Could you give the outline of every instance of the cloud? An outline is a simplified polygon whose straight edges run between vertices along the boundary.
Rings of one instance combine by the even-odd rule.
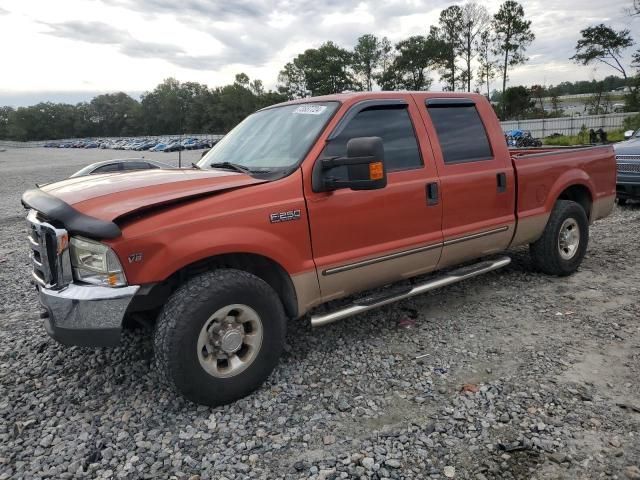
[[[185,52],[181,47],[175,45],[162,43],[141,41],[130,37],[120,43],[120,51],[125,55],[136,58],[159,58],[171,61]]]
[[[64,38],[70,40],[80,41],[94,44],[113,45],[117,46],[120,52],[129,57],[147,59],[161,59],[181,67],[192,69],[215,69],[231,61],[223,56],[207,55],[188,55],[182,47],[173,44],[144,41],[135,38],[128,32],[99,21],[84,22],[80,21],[69,21],[60,23],[45,23],[50,29],[46,34]]]
[[[60,23],[43,23],[51,29],[47,34],[59,37],[91,43],[100,44],[117,44],[121,42],[130,35],[126,32],[115,28],[105,23],[97,21],[81,22],[83,21],[69,21]]]
[[[51,64],[61,51],[72,56],[76,51],[85,61],[75,62],[41,80],[26,70],[5,73],[3,86],[17,89],[83,89],[82,81],[93,89],[143,89],[168,76],[218,85],[232,81],[234,73],[244,71],[254,78],[261,78],[267,88],[273,88],[283,65],[308,48],[316,48],[328,39],[347,49],[352,48],[360,35],[367,33],[388,37],[393,44],[412,35],[426,34],[442,9],[469,0],[181,0],[95,0],[88,5],[85,0],[67,0],[69,7],[60,18],[55,2],[44,2],[37,11],[19,2],[12,4],[10,18],[0,7],[0,39],[22,45],[20,50],[34,59],[33,65]],[[520,0],[537,38],[527,50],[528,64],[510,69],[510,84],[557,83],[567,80],[598,78],[615,73],[602,66],[595,68],[578,66],[570,60],[581,29],[600,22],[637,32],[640,17],[631,18],[624,12],[631,0],[567,0],[563,3],[544,0]],[[504,0],[483,0],[483,4],[494,14]],[[58,41],[42,41],[43,21],[49,38],[65,38],[62,48]],[[18,61],[22,56],[6,48],[2,58]],[[441,86],[435,81],[433,89]]]
[[[0,15],[9,15],[10,13],[9,11],[1,7],[0,8]]]

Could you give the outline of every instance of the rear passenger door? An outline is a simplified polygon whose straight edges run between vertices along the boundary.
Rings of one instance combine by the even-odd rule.
[[[488,102],[457,97],[443,98],[425,97],[420,105],[430,137],[434,139],[433,146],[434,155],[440,179],[443,209],[443,249],[438,268],[446,267],[474,258],[504,250],[510,243],[515,229],[515,180],[511,160],[505,147],[501,129]],[[482,119],[495,120],[495,124],[485,125]]]
[[[438,262],[441,249],[441,205],[437,198],[437,177],[429,144],[420,115],[414,103],[401,100],[367,100],[355,104],[344,115],[331,133],[323,150],[316,161],[322,158],[346,155],[346,145],[351,138],[375,136],[382,138],[387,172],[387,187],[378,190],[358,191],[342,189],[331,192],[314,192],[309,182],[305,188],[313,251],[323,300],[329,300],[433,270]],[[436,195],[435,200],[430,201],[427,195],[429,184]]]

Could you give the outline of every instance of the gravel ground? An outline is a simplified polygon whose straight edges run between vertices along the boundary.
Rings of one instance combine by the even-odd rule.
[[[215,409],[195,406],[157,386],[148,331],[127,332],[120,348],[95,350],[63,347],[47,337],[39,319],[35,292],[28,280],[29,271],[20,193],[32,184],[66,176],[87,163],[116,155],[120,152],[34,149],[0,152],[0,235],[0,478],[141,478],[216,479],[335,478],[580,479],[587,478],[640,479],[640,280],[638,236],[640,204],[616,209],[612,216],[592,226],[590,248],[580,271],[569,278],[553,278],[531,272],[526,248],[510,252],[514,261],[506,269],[313,331],[304,320],[291,323],[282,364],[260,390],[235,404]],[[197,152],[188,153],[188,162],[198,157]]]

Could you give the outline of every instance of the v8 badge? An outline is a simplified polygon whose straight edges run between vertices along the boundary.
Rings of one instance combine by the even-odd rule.
[[[141,253],[133,253],[128,256],[128,260],[129,264],[142,262],[141,261],[143,260],[143,254]]]

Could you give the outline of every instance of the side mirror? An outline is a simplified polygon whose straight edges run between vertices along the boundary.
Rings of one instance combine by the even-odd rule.
[[[314,166],[312,182],[314,191],[318,192],[329,191],[345,188],[349,188],[353,190],[370,190],[384,188],[387,183],[386,169],[384,163],[384,151],[382,139],[378,137],[360,137],[350,139],[347,144],[347,157],[320,158]]]
[[[634,132],[633,130],[629,130],[624,132],[624,137],[625,139],[629,139],[633,136]]]

